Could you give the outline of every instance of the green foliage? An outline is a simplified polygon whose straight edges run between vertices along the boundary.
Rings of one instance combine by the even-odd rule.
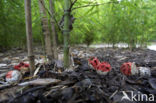
[[[95,36],[95,32],[93,26],[88,26],[90,25],[86,26],[85,30],[86,28],[86,30],[83,36],[83,41],[84,39],[83,43],[85,43],[88,47],[94,40]]]
[[[89,45],[92,43],[109,43],[114,45],[117,43],[126,43],[135,48],[135,44],[147,45],[147,43],[153,40],[156,40],[156,0],[121,0],[117,4],[117,0],[77,0],[73,7],[73,9],[71,13],[76,19],[73,25],[73,30],[71,31],[70,40],[71,44],[87,43],[85,44]],[[22,0],[17,1],[13,0],[0,0],[0,47],[4,48],[15,47],[26,47],[25,20],[24,5],[24,1]],[[38,4],[38,0],[32,0],[32,22],[33,34],[34,42],[38,44],[43,44],[43,36],[41,30],[41,25]],[[63,42],[63,37],[62,32],[58,29],[58,24],[62,17],[64,13],[64,0],[54,0],[55,8],[55,18],[57,22],[56,26],[58,37],[59,43],[62,44]],[[50,2],[46,1],[46,7],[49,11],[49,3]],[[112,2],[114,3],[107,3]],[[70,0],[73,1],[75,0]]]
[[[9,47],[14,46],[16,45],[21,46],[25,44],[26,37],[25,36],[25,23],[22,21],[24,21],[24,6],[23,2],[19,1],[17,4],[15,1],[11,1],[1,0],[0,3],[0,15],[1,13],[0,20],[1,21],[0,28],[1,28],[0,31],[0,46],[3,47]],[[21,9],[22,7],[23,9]]]

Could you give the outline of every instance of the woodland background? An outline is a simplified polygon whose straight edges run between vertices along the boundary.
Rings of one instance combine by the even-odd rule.
[[[73,29],[70,34],[70,44],[85,44],[89,45],[92,43],[96,44],[99,43],[105,43],[109,44],[124,43],[135,46],[135,44],[141,44],[141,46],[145,46],[152,41],[156,40],[156,0],[119,0],[121,1],[113,0],[79,0],[73,5],[71,13],[75,19],[73,25]],[[25,17],[24,4],[24,0],[0,0],[0,45],[1,49],[3,48],[22,47],[26,47]],[[43,37],[42,32],[40,11],[39,9],[38,0],[32,0],[32,26],[34,45],[40,45],[44,46]],[[63,44],[63,35],[61,31],[58,26],[61,20],[64,13],[64,0],[53,0],[54,8],[54,16],[56,20],[55,27],[57,34],[57,41],[58,45]],[[50,23],[50,15],[48,14],[49,8],[49,0],[44,0],[47,13],[49,21]],[[51,26],[49,22],[49,28]]]

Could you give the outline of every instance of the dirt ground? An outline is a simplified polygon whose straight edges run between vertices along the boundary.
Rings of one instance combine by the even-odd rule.
[[[155,98],[156,90],[156,51],[145,49],[135,49],[134,51],[130,51],[126,49],[99,48],[97,49],[93,48],[73,47],[70,52],[74,61],[74,65],[72,69],[68,70],[62,69],[62,72],[58,72],[56,68],[54,69],[55,64],[51,63],[43,63],[36,77],[28,79],[24,79],[19,82],[22,83],[28,81],[35,80],[40,78],[44,79],[46,78],[50,78],[59,80],[59,82],[46,85],[39,84],[35,84],[20,86],[19,83],[13,84],[7,86],[0,82],[0,103],[139,103],[139,101],[125,100],[127,99],[121,100],[125,92],[130,98],[130,94],[126,91],[132,91],[137,94],[146,94],[148,95],[153,94]],[[0,53],[0,74],[8,71],[13,69],[12,66],[22,61],[28,62],[26,55],[26,50],[16,49],[4,53]],[[121,65],[126,62],[135,62],[138,67],[149,67],[151,71],[151,77],[141,77],[138,75],[130,76],[126,76],[120,72]],[[110,63],[112,68],[111,72],[104,76],[97,73],[96,70],[91,69],[88,63],[88,58],[93,56],[97,57],[101,61],[105,61]],[[44,58],[45,59],[44,53],[41,48],[35,48],[35,54],[36,62]],[[144,100],[147,98],[143,98],[143,103],[155,103],[156,101],[151,102]],[[59,59],[62,60],[62,51],[60,48],[59,53],[60,54]],[[0,81],[5,82],[5,77],[0,77]],[[24,75],[23,78],[29,77],[28,75]]]

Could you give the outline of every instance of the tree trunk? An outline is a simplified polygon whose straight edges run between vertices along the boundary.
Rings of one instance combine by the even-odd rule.
[[[26,28],[27,42],[28,56],[30,67],[30,73],[32,76],[35,68],[34,61],[33,48],[32,41],[33,43],[32,32],[32,28],[31,13],[31,0],[25,0],[25,12],[26,24]]]
[[[112,46],[114,50],[115,48],[115,43],[112,43]]]
[[[57,36],[55,27],[54,16],[54,8],[53,1],[51,0],[49,0],[50,7],[50,11],[52,15],[51,16],[51,20],[50,18],[51,26],[52,34],[53,38],[52,36],[53,40],[53,50],[54,58],[57,59],[58,59],[57,46]]]
[[[64,14],[64,29],[63,33],[64,37],[64,65],[67,69],[68,68],[70,63],[69,50],[69,38],[70,32],[69,28],[70,16],[70,10],[69,12],[70,4],[70,0],[64,0],[65,4],[65,6],[64,9],[65,7]]]
[[[39,6],[40,10],[41,20],[42,29],[45,41],[45,46],[46,54],[49,60],[52,60],[53,56],[52,51],[52,46],[51,41],[50,32],[48,24],[48,19],[45,8],[44,5],[45,7],[44,0],[39,0]]]

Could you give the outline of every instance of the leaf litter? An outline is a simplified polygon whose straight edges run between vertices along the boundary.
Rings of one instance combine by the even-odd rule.
[[[72,52],[71,51],[71,56],[73,60],[73,64],[70,68],[70,70],[65,70],[62,65],[61,61],[56,60],[51,62],[45,62],[45,57],[38,53],[39,54],[36,60],[38,60],[36,63],[36,68],[38,68],[33,77],[30,77],[26,72],[23,76],[23,79],[19,83],[9,84],[5,82],[5,73],[10,70],[12,70],[13,63],[19,63],[23,59],[27,61],[24,53],[22,52],[23,57],[16,55],[16,57],[10,57],[4,56],[0,61],[3,65],[0,68],[0,103],[126,103],[138,103],[134,101],[125,100],[121,100],[123,95],[123,91],[133,91],[137,93],[150,94],[156,94],[156,52],[151,50],[146,49],[142,50],[143,49],[137,49],[132,52],[128,50],[124,49],[94,49],[92,48],[88,49],[82,48],[74,48]],[[125,62],[135,62],[138,67],[142,66],[150,68],[151,72],[151,77],[142,77],[138,75],[128,76],[123,75],[120,71],[120,66]],[[112,68],[111,72],[106,75],[101,75],[96,72],[96,70],[92,69],[88,64],[88,59],[93,56],[98,57],[100,61],[105,61],[109,62]]]

